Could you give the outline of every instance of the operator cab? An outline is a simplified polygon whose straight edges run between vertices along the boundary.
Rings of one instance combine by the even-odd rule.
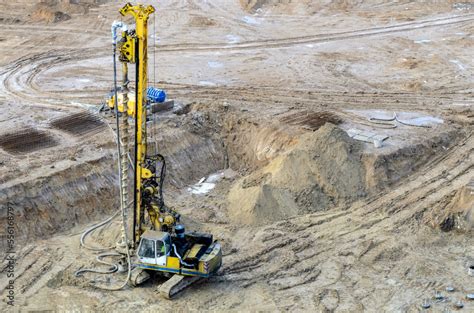
[[[149,264],[166,266],[167,255],[169,257],[171,250],[171,239],[170,234],[166,232],[148,230],[143,233],[141,238],[137,253],[137,256],[140,262]]]

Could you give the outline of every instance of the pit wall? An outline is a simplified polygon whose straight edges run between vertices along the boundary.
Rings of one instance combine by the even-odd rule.
[[[472,178],[470,182],[465,186],[456,191],[449,194],[433,206],[423,218],[424,223],[436,229],[440,229],[445,232],[450,231],[456,231],[462,233],[474,232],[474,178]]]
[[[15,240],[16,245],[39,238],[45,238],[58,232],[66,230],[76,225],[97,220],[119,208],[117,181],[117,174],[113,165],[115,161],[112,157],[105,157],[91,162],[76,165],[66,170],[59,171],[49,176],[37,178],[2,189],[0,195],[0,223],[1,251],[6,251],[6,245],[5,234],[7,230],[8,216],[7,210],[8,206],[12,207],[14,214]]]
[[[4,188],[0,192],[0,246],[2,251],[6,251],[7,242],[5,237],[8,224],[8,205],[14,209],[15,238],[16,245],[32,240],[48,237],[56,233],[67,230],[74,226],[100,220],[114,212],[119,208],[119,199],[117,161],[111,153],[99,159],[79,164],[43,177],[39,177]],[[166,157],[167,169],[165,192],[182,188],[198,180],[204,176],[224,168],[226,161],[226,154],[222,141],[211,137],[205,137],[180,129],[161,133],[158,137],[159,152]],[[150,150],[155,146],[150,142]]]
[[[456,143],[458,134],[454,130],[429,138],[422,138],[423,142],[414,143],[398,149],[391,149],[387,152],[381,153],[364,154],[363,159],[366,170],[366,182],[367,190],[373,192],[377,192],[381,191],[395,183],[401,181],[419,168],[427,163],[436,156],[442,155],[446,153],[452,145]]]
[[[165,156],[167,167],[165,183],[165,188],[171,186],[177,188],[182,188],[190,184],[194,183],[202,177],[215,172],[224,168],[227,162],[224,146],[220,139],[212,135],[205,137],[180,128],[177,128],[172,131],[167,131],[159,132],[156,140],[159,153]],[[150,153],[153,153],[155,145],[150,141],[148,146]]]
[[[284,152],[293,148],[298,142],[298,137],[302,132],[295,129],[291,129],[282,124],[276,125],[269,123],[264,125],[251,120],[252,119],[241,118],[233,115],[225,119],[223,133],[223,139],[228,157],[228,167],[241,172],[251,172],[266,165],[273,159]]]

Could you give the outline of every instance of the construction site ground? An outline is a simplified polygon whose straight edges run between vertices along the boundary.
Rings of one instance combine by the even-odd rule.
[[[186,229],[210,232],[223,244],[223,266],[215,276],[188,288],[171,301],[160,298],[156,290],[164,280],[158,276],[139,287],[110,292],[91,285],[118,286],[126,279],[126,273],[73,275],[79,268],[108,268],[95,261],[96,253],[80,247],[82,231],[119,211],[118,174],[113,115],[98,110],[113,86],[111,22],[121,19],[117,11],[125,3],[102,1],[28,1],[0,2],[0,226],[2,259],[7,252],[8,207],[13,211],[15,230],[14,307],[8,305],[8,259],[4,259],[0,276],[1,310],[32,311],[198,311],[443,312],[462,299],[465,313],[474,311],[474,302],[465,297],[474,291],[474,277],[468,275],[468,266],[474,266],[474,139],[473,135],[474,3],[450,1],[254,1],[236,0],[202,1],[184,0],[142,1],[157,8],[149,23],[149,84],[164,89],[175,102],[175,109],[152,115],[149,125],[149,148],[164,155],[168,163],[164,201],[182,215]],[[87,238],[89,246],[112,247],[120,236],[121,221],[119,217]],[[433,299],[436,291],[443,293],[443,300]],[[428,298],[432,308],[421,309]]]

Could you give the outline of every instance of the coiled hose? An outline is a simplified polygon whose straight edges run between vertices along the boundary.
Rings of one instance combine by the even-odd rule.
[[[107,253],[103,253],[97,256],[96,259],[98,262],[109,266],[109,270],[102,271],[95,269],[89,269],[87,268],[81,269],[75,272],[75,276],[77,277],[82,276],[82,274],[86,272],[90,272],[100,274],[110,274],[115,273],[118,269],[118,268],[117,264],[113,263],[105,262],[107,261],[102,260],[102,258],[110,256],[122,256],[121,254],[114,252],[111,252]]]

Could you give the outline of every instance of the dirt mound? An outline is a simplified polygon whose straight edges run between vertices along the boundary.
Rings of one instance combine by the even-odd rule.
[[[244,118],[239,118],[235,116],[229,116],[225,121],[224,129],[226,134],[225,142],[228,156],[228,167],[244,172],[249,172],[263,166],[267,165],[270,160],[290,149],[297,143],[296,137],[296,133],[286,126],[277,125],[273,123],[260,123],[256,121]]]
[[[56,11],[53,9],[47,7],[41,6],[32,13],[31,17],[33,21],[43,21],[49,23],[55,23],[68,20],[72,17],[69,15],[60,11]]]
[[[440,203],[431,213],[431,215],[424,220],[433,227],[438,228],[444,231],[448,231],[455,230],[463,232],[468,232],[474,229],[474,180],[470,180],[472,181],[466,186],[457,191],[452,198],[450,197],[445,201]]]
[[[315,132],[303,134],[294,149],[273,159],[268,165],[236,182],[228,196],[230,218],[236,222],[251,224],[258,224],[281,219],[299,214],[325,210],[333,206],[351,202],[360,197],[365,195],[365,170],[361,160],[361,150],[358,143],[349,138],[346,133],[334,125],[328,123]]]
[[[213,19],[205,16],[199,16],[195,15],[197,16],[192,16],[189,21],[188,24],[190,27],[207,27],[216,26],[217,24],[216,20]]]
[[[56,23],[64,21],[71,19],[71,15],[76,14],[80,14],[82,15],[88,13],[90,7],[106,2],[107,1],[89,0],[91,1],[55,0],[46,0],[34,6],[32,11],[30,15],[32,21],[39,22]]]

